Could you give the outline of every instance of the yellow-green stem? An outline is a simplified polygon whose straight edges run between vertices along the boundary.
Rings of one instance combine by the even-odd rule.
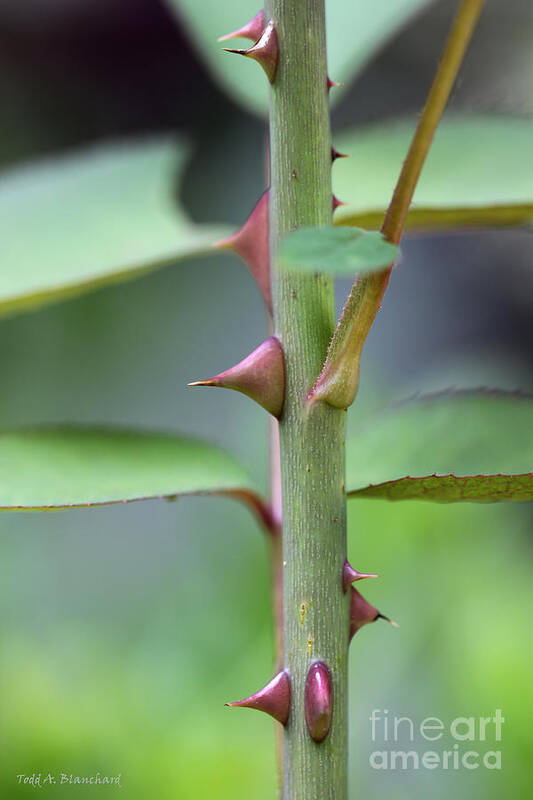
[[[385,237],[394,244],[399,243],[416,186],[429,149],[481,11],[486,0],[462,0],[446,44],[445,49],[401,172],[381,230]],[[315,395],[338,407],[349,408],[356,395],[359,378],[359,361],[365,341],[379,309],[389,281],[392,267],[382,271],[356,280],[351,291],[329,348],[327,359],[320,381],[320,388]]]

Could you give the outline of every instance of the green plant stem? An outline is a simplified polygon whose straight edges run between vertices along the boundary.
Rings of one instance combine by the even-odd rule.
[[[414,192],[437,127],[446,105],[483,6],[486,0],[463,0],[456,16],[445,47],[443,55],[403,166],[381,229],[385,237],[394,244],[398,244],[400,240]]]
[[[398,180],[381,229],[386,239],[395,244],[399,243],[416,186],[433,138],[452,89],[485,0],[462,0],[444,49],[440,63]],[[365,341],[379,309],[389,282],[392,266],[388,269],[357,279],[352,288],[330,346],[321,379],[327,390],[327,394],[323,391],[321,395],[334,405],[347,408],[353,401],[357,392],[359,377],[359,361]]]
[[[275,663],[274,674],[278,673],[283,667],[283,569],[282,546],[282,507],[279,436],[278,421],[271,417],[269,421],[270,501],[270,511],[272,522],[269,538],[270,553],[274,643]],[[281,725],[275,722],[276,757],[278,780],[278,790],[281,794],[283,769],[283,729]]]
[[[341,571],[346,552],[344,470],[345,412],[321,403],[308,411],[305,398],[319,373],[335,323],[333,283],[330,279],[279,274],[275,266],[280,237],[297,227],[330,225],[332,213],[330,135],[326,80],[325,14],[323,0],[271,0],[269,12],[275,23],[279,40],[278,70],[271,94],[270,140],[271,158],[270,225],[275,326],[284,350],[286,367],[286,395],[284,413],[279,425],[280,439],[283,526],[283,597],[284,665],[291,679],[291,712],[284,733],[283,793],[284,800],[345,800],[347,793],[347,702],[348,600],[341,587]],[[304,713],[304,686],[310,664],[318,658],[326,662],[331,670],[334,689],[334,709],[330,735],[318,745],[308,735]]]
[[[269,530],[269,535],[271,555],[271,576],[275,649],[275,660],[277,671],[282,668],[283,656],[283,583],[282,560],[282,507],[279,436],[278,421],[272,418],[269,420],[270,460],[270,506],[271,526]]]

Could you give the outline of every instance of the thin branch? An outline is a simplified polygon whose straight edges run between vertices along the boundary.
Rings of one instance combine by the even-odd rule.
[[[403,231],[408,212],[421,171],[435,133],[485,1],[481,0],[462,0],[446,44],[443,55],[416,130],[381,229],[385,237],[394,244],[398,244]],[[322,371],[309,396],[310,403],[321,399],[336,407],[347,408],[353,403],[358,389],[359,364],[362,348],[379,309],[390,278],[392,264],[388,269],[355,281],[332,339]]]
[[[407,215],[420,174],[433,139],[434,134],[448,100],[483,6],[486,0],[463,0],[453,24],[434,80],[391,200],[381,230],[385,237],[394,244],[399,243],[404,227]]]

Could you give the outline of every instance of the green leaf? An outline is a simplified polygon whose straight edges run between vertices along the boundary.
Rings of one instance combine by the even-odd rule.
[[[129,279],[150,270],[210,251],[213,242],[227,232],[219,228],[194,225],[176,205],[174,182],[183,169],[186,155],[185,146],[167,139],[100,146],[59,158],[46,160],[11,170],[0,179],[0,314],[19,311],[85,292],[108,283]]]
[[[241,59],[224,52],[217,41],[218,37],[243,26],[260,10],[261,4],[258,0],[256,8],[247,0],[229,0],[223,3],[217,0],[166,0],[187,30],[215,79],[235,99],[256,113],[265,114],[268,108],[269,87],[262,70],[253,64],[243,64]],[[336,81],[349,84],[384,44],[412,19],[417,12],[431,4],[432,0],[373,0],[372,4],[359,0],[348,2],[333,1],[326,3],[328,57],[330,76]],[[337,89],[331,94],[332,102],[338,102],[343,92]]]
[[[254,494],[247,474],[234,458],[217,447],[193,439],[171,434],[118,429],[65,427],[61,428],[46,428],[0,433],[0,510],[43,509],[111,504],[136,500],[205,493],[247,495],[252,503]]]
[[[347,444],[347,493],[353,497],[368,497],[394,500],[419,499],[443,503],[463,501],[492,502],[503,500],[533,500],[533,398],[523,394],[500,391],[479,390],[447,392],[424,396],[405,402],[376,419],[367,421],[363,430]]]
[[[408,477],[384,483],[377,486],[370,486],[352,494],[352,496],[392,500],[403,500],[416,499],[442,503],[465,502],[533,501],[533,472],[523,474],[503,475],[480,475],[459,477],[454,475],[433,475],[417,478]]]
[[[281,264],[284,268],[300,272],[322,272],[334,275],[352,275],[357,272],[366,273],[388,267],[397,259],[399,251],[397,247],[387,242],[379,231],[367,231],[357,228],[336,228],[332,226],[319,228],[302,228],[286,236],[282,242],[279,255]]]
[[[533,119],[501,116],[475,115],[448,115],[439,126],[416,190],[407,222],[407,229],[412,231],[483,226],[503,226],[530,223],[533,219],[533,160],[529,157],[533,134]],[[333,174],[335,194],[350,205],[340,206],[335,215],[335,224],[373,228],[380,227],[416,124],[416,118],[409,120],[346,131],[335,137],[335,147],[352,156],[335,165]]]

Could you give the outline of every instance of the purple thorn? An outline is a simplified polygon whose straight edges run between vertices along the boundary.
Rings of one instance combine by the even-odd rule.
[[[226,41],[235,38],[245,38],[250,39],[255,42],[260,38],[264,28],[264,12],[262,9],[251,21],[244,26],[228,34],[218,38],[218,42]]]
[[[267,339],[248,356],[236,365],[212,378],[189,383],[188,386],[209,386],[233,389],[246,395],[259,404],[275,417],[280,417],[283,409],[285,392],[285,376],[283,351],[278,339],[273,335]]]
[[[352,567],[347,560],[345,560],[342,573],[343,588],[344,594],[353,582],[368,578],[379,578],[378,574],[361,573],[354,569]]]
[[[269,233],[269,190],[266,190],[259,200],[241,229],[229,237],[215,244],[214,247],[231,249],[243,259],[256,281],[269,310],[272,311],[270,280]]]
[[[338,151],[333,147],[331,147],[331,158],[332,162],[339,158],[348,158],[351,157],[347,154],[342,153]]]
[[[339,206],[343,206],[348,205],[348,203],[341,201],[334,195],[332,197],[332,207],[333,213]]]
[[[344,84],[339,82],[333,81],[332,81],[328,75],[326,84],[328,93],[330,92],[331,88],[344,86]]]
[[[274,83],[277,70],[279,50],[277,33],[273,21],[269,20],[260,37],[253,46],[247,49],[239,49],[223,48],[228,52],[233,53],[252,58],[258,62],[264,70],[271,84]]]
[[[281,724],[285,725],[288,719],[290,711],[290,680],[286,671],[281,671],[264,687],[254,694],[243,700],[225,704],[229,707],[243,707],[255,709],[262,711],[277,719]]]
[[[365,625],[375,621],[378,617],[380,612],[363,598],[364,597],[352,586],[350,590],[350,639],[352,639],[356,632]]]

